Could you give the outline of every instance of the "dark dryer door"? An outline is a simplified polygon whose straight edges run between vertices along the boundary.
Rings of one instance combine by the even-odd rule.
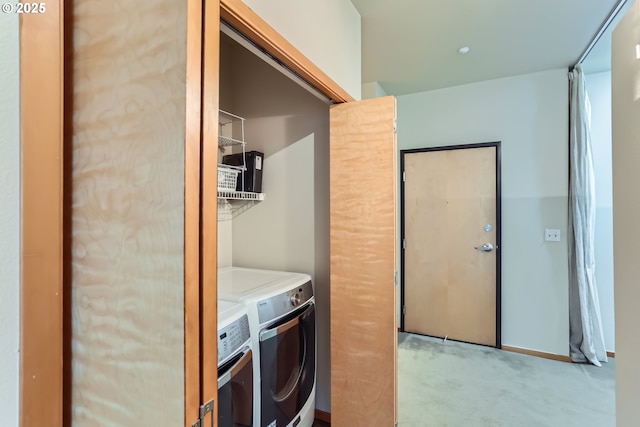
[[[220,367],[218,373],[218,427],[253,427],[253,372],[252,351],[248,348],[246,351],[239,354]]]
[[[313,388],[315,379],[315,306],[312,301],[306,306],[299,309],[268,327],[260,333],[261,409],[261,427],[280,426],[287,426],[300,411],[309,398]]]

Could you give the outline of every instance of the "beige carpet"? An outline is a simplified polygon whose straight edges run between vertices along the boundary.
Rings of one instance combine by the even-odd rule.
[[[573,364],[506,352],[491,348],[437,339],[410,334],[399,333],[399,427],[408,427],[615,427],[615,401],[614,358],[600,368],[591,365]]]

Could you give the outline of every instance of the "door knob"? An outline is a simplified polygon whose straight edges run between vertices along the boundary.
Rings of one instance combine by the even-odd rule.
[[[494,245],[490,243],[487,243],[481,246],[476,246],[475,249],[481,251],[485,252],[489,252],[493,251],[494,247]]]

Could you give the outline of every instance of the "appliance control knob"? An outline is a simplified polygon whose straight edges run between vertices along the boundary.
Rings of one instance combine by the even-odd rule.
[[[290,297],[290,301],[292,305],[294,307],[300,304],[300,300],[301,300],[299,293],[296,293]]]

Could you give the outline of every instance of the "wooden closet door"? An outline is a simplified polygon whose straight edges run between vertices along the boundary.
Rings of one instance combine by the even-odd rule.
[[[79,0],[63,4],[47,3],[46,12],[21,19],[21,123],[23,211],[22,298],[21,424],[27,427],[71,425],[191,425],[198,418],[200,402],[200,284],[201,150],[202,0],[189,0],[180,6],[165,0],[149,3]]]
[[[68,211],[70,218],[71,337],[70,394],[66,424],[77,426],[112,425],[192,426],[199,416],[201,365],[201,278],[200,274],[201,198],[201,122],[202,4],[200,0],[178,3],[168,0],[149,2],[78,0],[71,5],[70,27],[73,53],[67,65],[73,82],[68,101],[73,118],[69,142],[72,153],[68,167],[73,201]]]
[[[397,333],[395,272],[396,268],[396,222],[397,156],[395,131],[396,101],[394,96],[335,105],[330,112],[330,240],[331,266],[331,404],[332,426],[337,427],[392,427],[397,419]]]

